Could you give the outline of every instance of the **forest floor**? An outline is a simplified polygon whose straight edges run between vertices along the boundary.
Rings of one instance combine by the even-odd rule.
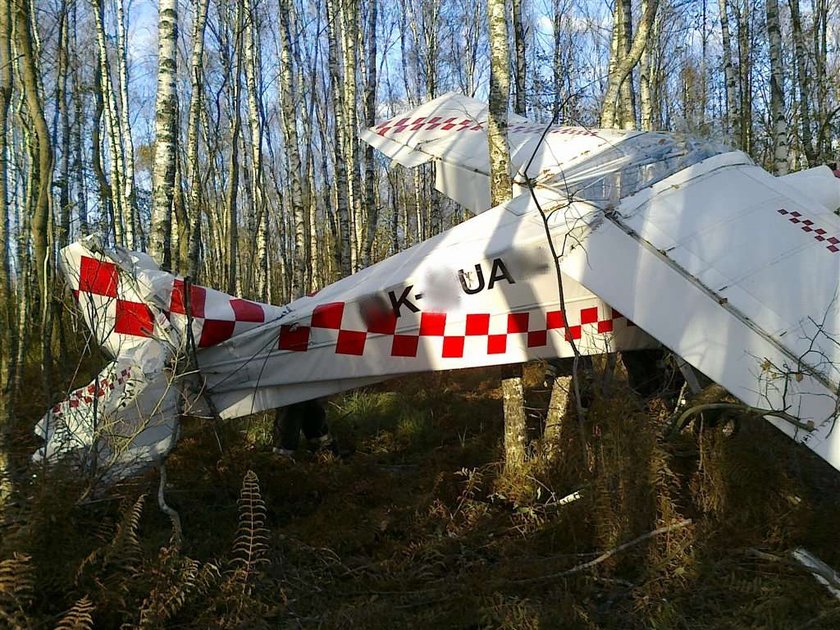
[[[840,626],[840,602],[791,558],[791,551],[802,546],[834,567],[840,567],[840,475],[764,422],[745,422],[733,437],[717,429],[689,431],[672,442],[661,438],[670,402],[657,396],[643,402],[619,382],[589,402],[585,430],[591,449],[585,454],[577,421],[567,420],[562,458],[552,463],[537,455],[520,475],[505,475],[502,466],[502,426],[498,368],[406,377],[332,399],[328,408],[334,435],[353,455],[343,458],[301,452],[294,462],[271,454],[269,416],[219,424],[185,421],[180,443],[168,461],[167,501],[182,517],[183,544],[170,547],[171,522],[156,506],[157,474],[118,486],[111,494],[77,505],[79,483],[60,470],[32,483],[26,498],[8,510],[0,538],[0,622],[49,629],[70,618],[77,626],[213,627],[674,628],[831,628]],[[537,435],[548,395],[540,365],[529,365],[526,374],[531,420]],[[635,540],[605,559],[600,554]]]

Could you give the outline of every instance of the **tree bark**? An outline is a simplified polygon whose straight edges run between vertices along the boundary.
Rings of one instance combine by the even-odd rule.
[[[510,90],[510,60],[505,5],[505,0],[489,0],[488,7],[490,55],[491,59],[488,122],[488,140],[490,160],[490,181],[491,207],[510,201],[512,195],[512,185],[510,169],[510,155],[507,137]],[[501,382],[505,423],[504,440],[506,469],[511,472],[519,470],[525,462],[527,437],[521,365],[503,367]]]
[[[622,84],[628,79],[639,60],[644,49],[647,44],[658,6],[659,0],[649,0],[641,17],[639,26],[628,52],[614,65],[614,71],[610,73],[602,110],[601,123],[603,127],[618,127],[622,122],[618,116],[619,96]],[[621,54],[621,46],[616,45],[616,54]],[[623,38],[619,36],[618,40],[619,44]],[[622,28],[622,23],[617,28]]]
[[[368,0],[367,35],[366,67],[367,71],[364,96],[365,127],[369,128],[373,127],[376,121],[377,61],[377,34],[378,0]],[[375,185],[375,172],[374,151],[372,146],[367,144],[364,151],[365,171],[365,205],[367,210],[366,231],[363,258],[363,266],[369,266],[372,262],[372,250],[375,237],[379,214]]]
[[[15,366],[17,355],[17,342],[14,305],[15,299],[11,278],[10,243],[10,212],[8,183],[8,156],[10,148],[8,118],[13,93],[11,44],[12,34],[11,4],[3,1],[0,5],[0,513],[13,491],[8,455],[8,432],[14,412],[14,400],[16,393],[13,389]]]
[[[336,204],[336,209],[338,217],[340,268],[342,276],[349,276],[352,272],[350,225],[348,194],[348,180],[346,158],[344,105],[343,100],[338,55],[339,44],[338,39],[341,27],[337,20],[341,20],[336,11],[335,0],[326,0],[328,29],[328,65],[335,117],[334,124],[334,136]]]
[[[728,0],[719,0],[719,7],[723,52],[723,65],[725,86],[726,108],[726,118],[725,133],[731,134],[733,138],[740,138],[740,118],[736,86],[736,76],[732,58],[730,28],[729,30]]]
[[[527,112],[526,91],[527,70],[526,59],[526,52],[525,29],[523,24],[522,7],[522,0],[512,0],[512,15],[515,49],[515,89],[514,112],[520,115],[525,116]]]
[[[204,95],[204,42],[209,0],[194,0],[193,7],[192,51],[190,64],[191,96],[188,113],[187,148],[187,174],[189,189],[189,224],[187,230],[188,238],[187,273],[195,281],[198,277],[200,266],[202,203],[202,193],[201,172],[198,155],[201,111],[203,107]]]
[[[122,185],[126,244],[129,248],[134,249],[138,248],[136,205],[134,150],[133,133],[131,128],[128,89],[129,75],[126,43],[128,18],[126,16],[125,0],[117,0],[117,42],[119,97],[119,125],[123,163]]]
[[[178,5],[177,0],[159,0],[159,49],[155,128],[155,146],[152,205],[152,220],[149,249],[151,255],[167,270],[171,265],[170,237],[175,181],[175,162],[177,158],[177,131],[178,101],[176,79],[177,61]]]
[[[784,79],[779,18],[778,0],[766,0],[766,14],[771,72],[770,79],[770,112],[773,141],[773,170],[776,175],[785,175],[788,171],[788,145],[787,124],[785,112]]]
[[[291,291],[293,299],[300,297],[305,293],[307,260],[306,255],[306,210],[304,206],[302,184],[301,180],[302,166],[298,141],[295,84],[295,72],[292,49],[292,39],[290,15],[293,8],[287,0],[281,0],[279,32],[280,48],[280,98],[282,114],[283,132],[290,191],[288,198],[292,216],[294,238],[293,242],[292,277]]]
[[[31,232],[33,253],[39,292],[41,313],[40,318],[41,327],[42,377],[46,396],[51,399],[52,393],[50,373],[52,366],[51,335],[51,262],[49,240],[53,156],[50,136],[44,113],[38,82],[39,72],[33,47],[33,36],[31,30],[30,6],[27,0],[16,0],[14,8],[16,15],[15,31],[22,84],[22,89],[31,123],[35,134],[33,152],[36,160],[31,173],[34,197],[31,208]]]
[[[808,166],[812,167],[818,165],[818,150],[813,141],[811,101],[811,79],[808,67],[808,54],[803,34],[799,0],[789,0],[793,38],[795,46],[795,60],[798,78],[800,123],[802,148],[808,162]],[[819,76],[817,80],[823,80]]]
[[[264,116],[261,95],[262,82],[260,69],[262,65],[259,31],[260,24],[256,2],[249,0],[249,15],[246,22],[245,45],[245,68],[251,142],[251,155],[252,173],[250,181],[252,202],[254,206],[254,237],[256,244],[256,277],[257,293],[260,299],[266,300],[267,278],[267,247],[265,240],[264,222],[268,221],[267,210],[263,156]]]

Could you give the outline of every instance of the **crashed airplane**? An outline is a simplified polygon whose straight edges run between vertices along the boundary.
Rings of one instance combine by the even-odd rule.
[[[840,401],[840,183],[826,166],[779,178],[770,175],[744,154],[719,145],[665,133],[543,126],[512,115],[508,135],[515,181],[513,200],[490,210],[485,104],[450,93],[362,133],[362,139],[407,168],[434,161],[437,189],[478,215],[386,260],[282,307],[236,298],[162,271],[147,255],[105,246],[93,237],[63,249],[60,262],[93,338],[113,359],[91,384],[75,391],[45,414],[35,431],[45,440],[35,459],[51,459],[71,454],[109,467],[118,478],[160,461],[176,443],[179,414],[233,418],[343,391],[408,373],[521,362],[534,359],[589,354],[663,346],[763,415],[778,428],[840,470],[840,431],[833,431]]]

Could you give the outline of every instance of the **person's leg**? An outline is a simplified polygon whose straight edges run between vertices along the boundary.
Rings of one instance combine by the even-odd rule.
[[[329,427],[326,418],[326,412],[319,400],[315,399],[302,403],[303,407],[302,421],[301,425],[304,435],[317,450],[329,449],[335,451],[335,443],[329,431]]]
[[[275,445],[274,452],[286,456],[292,456],[299,446],[302,419],[305,415],[303,403],[296,403],[277,410],[274,423],[274,441]]]

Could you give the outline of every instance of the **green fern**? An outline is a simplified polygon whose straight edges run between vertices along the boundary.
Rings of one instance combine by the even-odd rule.
[[[92,615],[95,609],[94,605],[88,597],[84,596],[74,604],[72,608],[64,615],[57,625],[55,630],[93,630],[94,624]]]

